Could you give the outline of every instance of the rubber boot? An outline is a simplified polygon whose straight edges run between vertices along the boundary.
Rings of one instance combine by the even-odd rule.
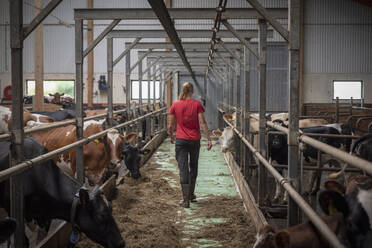
[[[184,200],[180,201],[179,205],[185,208],[189,208],[190,206],[190,185],[188,184],[181,184],[183,199]]]
[[[194,193],[195,189],[195,181],[192,181],[190,185],[190,202],[197,202],[196,197]]]

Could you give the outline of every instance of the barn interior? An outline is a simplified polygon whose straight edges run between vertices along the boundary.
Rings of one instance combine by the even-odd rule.
[[[2,219],[10,217],[17,221],[16,231],[1,247],[125,247],[106,241],[99,241],[72,218],[49,218],[47,228],[26,218],[32,208],[27,197],[30,173],[50,162],[62,169],[68,153],[72,181],[89,189],[90,195],[97,186],[109,200],[119,237],[130,247],[294,247],[293,238],[299,224],[311,222],[313,237],[300,232],[300,236],[318,242],[314,247],[372,247],[372,226],[364,230],[360,224],[352,230],[345,227],[346,236],[359,236],[357,241],[346,238],[332,228],[323,216],[332,214],[335,208],[332,204],[325,210],[321,201],[335,181],[347,189],[337,194],[351,202],[347,187],[358,177],[356,195],[371,185],[372,169],[372,109],[372,3],[366,0],[123,0],[5,0],[0,2],[0,161],[6,163],[0,167],[0,191],[4,199],[0,203]],[[179,97],[182,85],[190,81],[194,87],[193,98],[201,102],[212,139],[212,150],[206,150],[206,137],[202,135],[199,162],[199,171],[195,192],[198,201],[188,209],[180,207],[181,191],[174,147],[169,138],[169,109]],[[104,140],[117,131],[123,141],[119,148],[123,152],[118,170],[94,182],[86,147],[101,144],[108,159],[100,169],[106,173],[113,161]],[[285,230],[291,238],[286,246],[278,243],[265,246],[258,238],[269,226],[275,235]],[[139,164],[141,177],[136,178],[125,157],[126,141],[142,155]],[[49,150],[30,156],[25,144],[30,136]],[[368,221],[372,209],[357,196]],[[102,127],[88,135],[87,125],[97,121]],[[71,134],[72,140],[61,141]]]

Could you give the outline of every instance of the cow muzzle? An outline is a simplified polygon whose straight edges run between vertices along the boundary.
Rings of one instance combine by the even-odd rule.
[[[114,160],[116,161],[111,161],[110,164],[109,169],[113,171],[119,171],[121,164],[119,160]]]

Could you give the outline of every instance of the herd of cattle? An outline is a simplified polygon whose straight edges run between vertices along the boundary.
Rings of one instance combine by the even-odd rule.
[[[360,248],[372,247],[372,178],[364,175],[355,175],[350,177],[347,183],[340,183],[333,180],[327,180],[324,184],[325,190],[320,192],[318,199],[318,203],[324,214],[321,218],[339,238],[345,247]],[[322,247],[331,247],[310,221],[305,223],[285,229],[277,230],[272,226],[268,225],[257,232],[254,248],[299,248]],[[372,134],[367,134],[355,140],[342,137],[313,137],[324,143],[372,162]],[[329,123],[323,119],[302,119],[299,124],[301,133],[352,135],[356,133],[348,124],[336,123]],[[288,165],[288,154],[287,135],[278,132],[268,133],[267,155],[270,162],[284,165]],[[222,152],[233,150],[235,133],[232,127],[228,126],[222,131],[214,129],[213,134],[220,138]],[[309,145],[301,144],[299,149],[303,154],[305,165],[314,165],[317,160],[317,150]],[[322,158],[322,164],[335,164],[342,167],[341,173],[330,174],[328,178],[333,179],[344,172],[346,164],[323,153]],[[288,126],[288,113],[267,115],[266,119],[284,127]],[[258,115],[252,114],[250,118],[250,131],[257,133],[259,124]],[[236,115],[225,114],[224,118],[236,127]],[[281,185],[277,183],[274,201],[278,200],[281,194]],[[258,148],[258,135],[254,135],[252,142],[254,146]],[[267,131],[276,131],[270,127]]]
[[[142,121],[142,131],[136,133],[132,132],[124,135],[120,129],[109,131],[106,135],[83,146],[84,166],[86,179],[86,183],[83,185],[74,179],[76,171],[76,150],[70,150],[56,157],[30,169],[23,174],[25,217],[27,221],[35,220],[40,226],[48,228],[52,219],[59,219],[75,223],[80,231],[84,233],[92,240],[106,247],[118,248],[126,246],[113,217],[111,205],[98,186],[104,182],[110,175],[118,173],[123,161],[131,176],[136,179],[141,176],[139,168],[142,155],[150,151],[132,143],[137,139],[137,133],[143,137],[146,131],[146,121]],[[76,141],[76,127],[72,125],[33,133],[24,139],[24,155],[26,160],[30,159],[60,148]],[[75,111],[71,109],[62,109],[55,112],[42,112],[38,113],[24,112],[23,116],[25,128],[33,127],[53,122],[75,118]],[[106,120],[102,119],[85,121],[83,135],[87,137],[100,132],[108,127]],[[12,113],[9,108],[0,105],[0,134],[9,132],[12,127]],[[5,209],[9,214],[10,206],[10,180],[0,183],[0,207]],[[10,141],[0,142],[0,171],[9,168],[11,145]],[[0,220],[0,243],[7,239],[16,226],[14,220],[10,219]],[[124,123],[129,120],[126,111],[114,116],[114,124]],[[86,108],[85,113],[87,117],[105,113],[107,109],[100,109]],[[78,198],[78,205],[73,203]]]

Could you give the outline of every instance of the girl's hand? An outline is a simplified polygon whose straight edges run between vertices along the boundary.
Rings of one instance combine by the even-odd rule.
[[[212,146],[212,144],[211,140],[208,140],[207,149],[208,151],[211,150]]]

